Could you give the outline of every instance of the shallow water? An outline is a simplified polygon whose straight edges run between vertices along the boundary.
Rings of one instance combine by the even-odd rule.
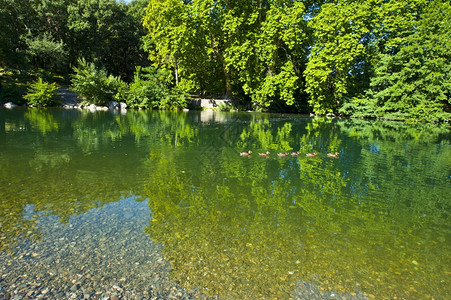
[[[387,122],[317,119],[300,116],[241,113],[129,111],[125,114],[54,109],[42,110],[20,109],[0,110],[0,295],[56,298],[75,297],[202,297],[218,295],[222,298],[331,298],[333,294],[351,297],[419,299],[423,298],[450,299],[450,271],[451,135],[448,128]],[[300,151],[299,156],[278,157],[276,153]],[[251,156],[240,156],[240,152],[253,151]],[[339,152],[337,159],[326,154]],[[268,158],[257,154],[270,151]],[[305,155],[317,152],[314,158]]]

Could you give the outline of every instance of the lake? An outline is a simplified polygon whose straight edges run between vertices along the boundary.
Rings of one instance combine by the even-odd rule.
[[[190,298],[251,299],[279,298],[320,299],[447,299],[451,297],[450,221],[451,193],[451,135],[449,127],[391,122],[317,118],[294,115],[251,113],[134,111],[123,113],[52,109],[45,110],[17,108],[12,110],[0,109],[0,298],[52,298],[95,299]],[[252,155],[239,155],[250,150]]]

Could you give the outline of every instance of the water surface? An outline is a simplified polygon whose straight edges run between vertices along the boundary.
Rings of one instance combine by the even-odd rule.
[[[116,295],[131,298],[137,295],[167,297],[216,296],[227,299],[301,297],[306,286],[315,288],[312,298],[340,294],[344,297],[393,298],[425,298],[446,299],[450,297],[450,255],[451,135],[448,127],[370,121],[314,119],[301,116],[241,113],[129,111],[125,114],[71,110],[1,109],[0,114],[0,255],[1,275],[1,292],[59,297],[99,297]],[[298,156],[277,157],[277,152],[298,152]],[[240,152],[253,151],[251,156],[240,156]],[[270,151],[268,158],[257,154]],[[326,155],[339,152],[337,159]],[[305,155],[316,152],[315,158]]]

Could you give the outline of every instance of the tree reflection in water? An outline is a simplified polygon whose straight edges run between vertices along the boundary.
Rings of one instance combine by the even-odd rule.
[[[451,184],[450,180],[451,152],[449,128],[425,125],[347,120],[313,119],[285,115],[215,113],[207,116],[201,113],[128,111],[125,115],[100,112],[17,110],[8,112],[0,110],[0,182],[5,188],[0,189],[0,246],[3,251],[11,251],[23,237],[38,241],[41,235],[36,229],[36,220],[45,215],[59,216],[62,222],[67,222],[71,215],[84,213],[130,194],[147,199],[154,218],[145,229],[150,238],[163,243],[166,257],[173,264],[172,276],[181,286],[202,288],[206,293],[239,298],[290,297],[297,280],[312,282],[324,290],[353,293],[358,291],[380,298],[440,298],[450,293],[446,280],[449,264],[449,220]],[[297,152],[299,156],[277,157],[277,152]],[[250,157],[239,157],[239,151],[254,151]],[[318,152],[317,157],[305,157],[308,152]],[[326,155],[340,152],[337,160]],[[257,155],[267,151],[271,153],[268,158]]]

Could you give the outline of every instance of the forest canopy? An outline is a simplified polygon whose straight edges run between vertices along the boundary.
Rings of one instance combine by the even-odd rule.
[[[451,63],[451,7],[448,0],[414,0],[324,1],[304,0],[134,0],[129,3],[111,0],[0,0],[0,67],[4,72],[13,70],[23,72],[39,69],[69,77],[81,58],[130,83],[138,67],[152,66],[160,74],[167,74],[171,86],[196,96],[232,98],[239,107],[264,111],[305,112],[403,120],[445,121],[451,119]]]

